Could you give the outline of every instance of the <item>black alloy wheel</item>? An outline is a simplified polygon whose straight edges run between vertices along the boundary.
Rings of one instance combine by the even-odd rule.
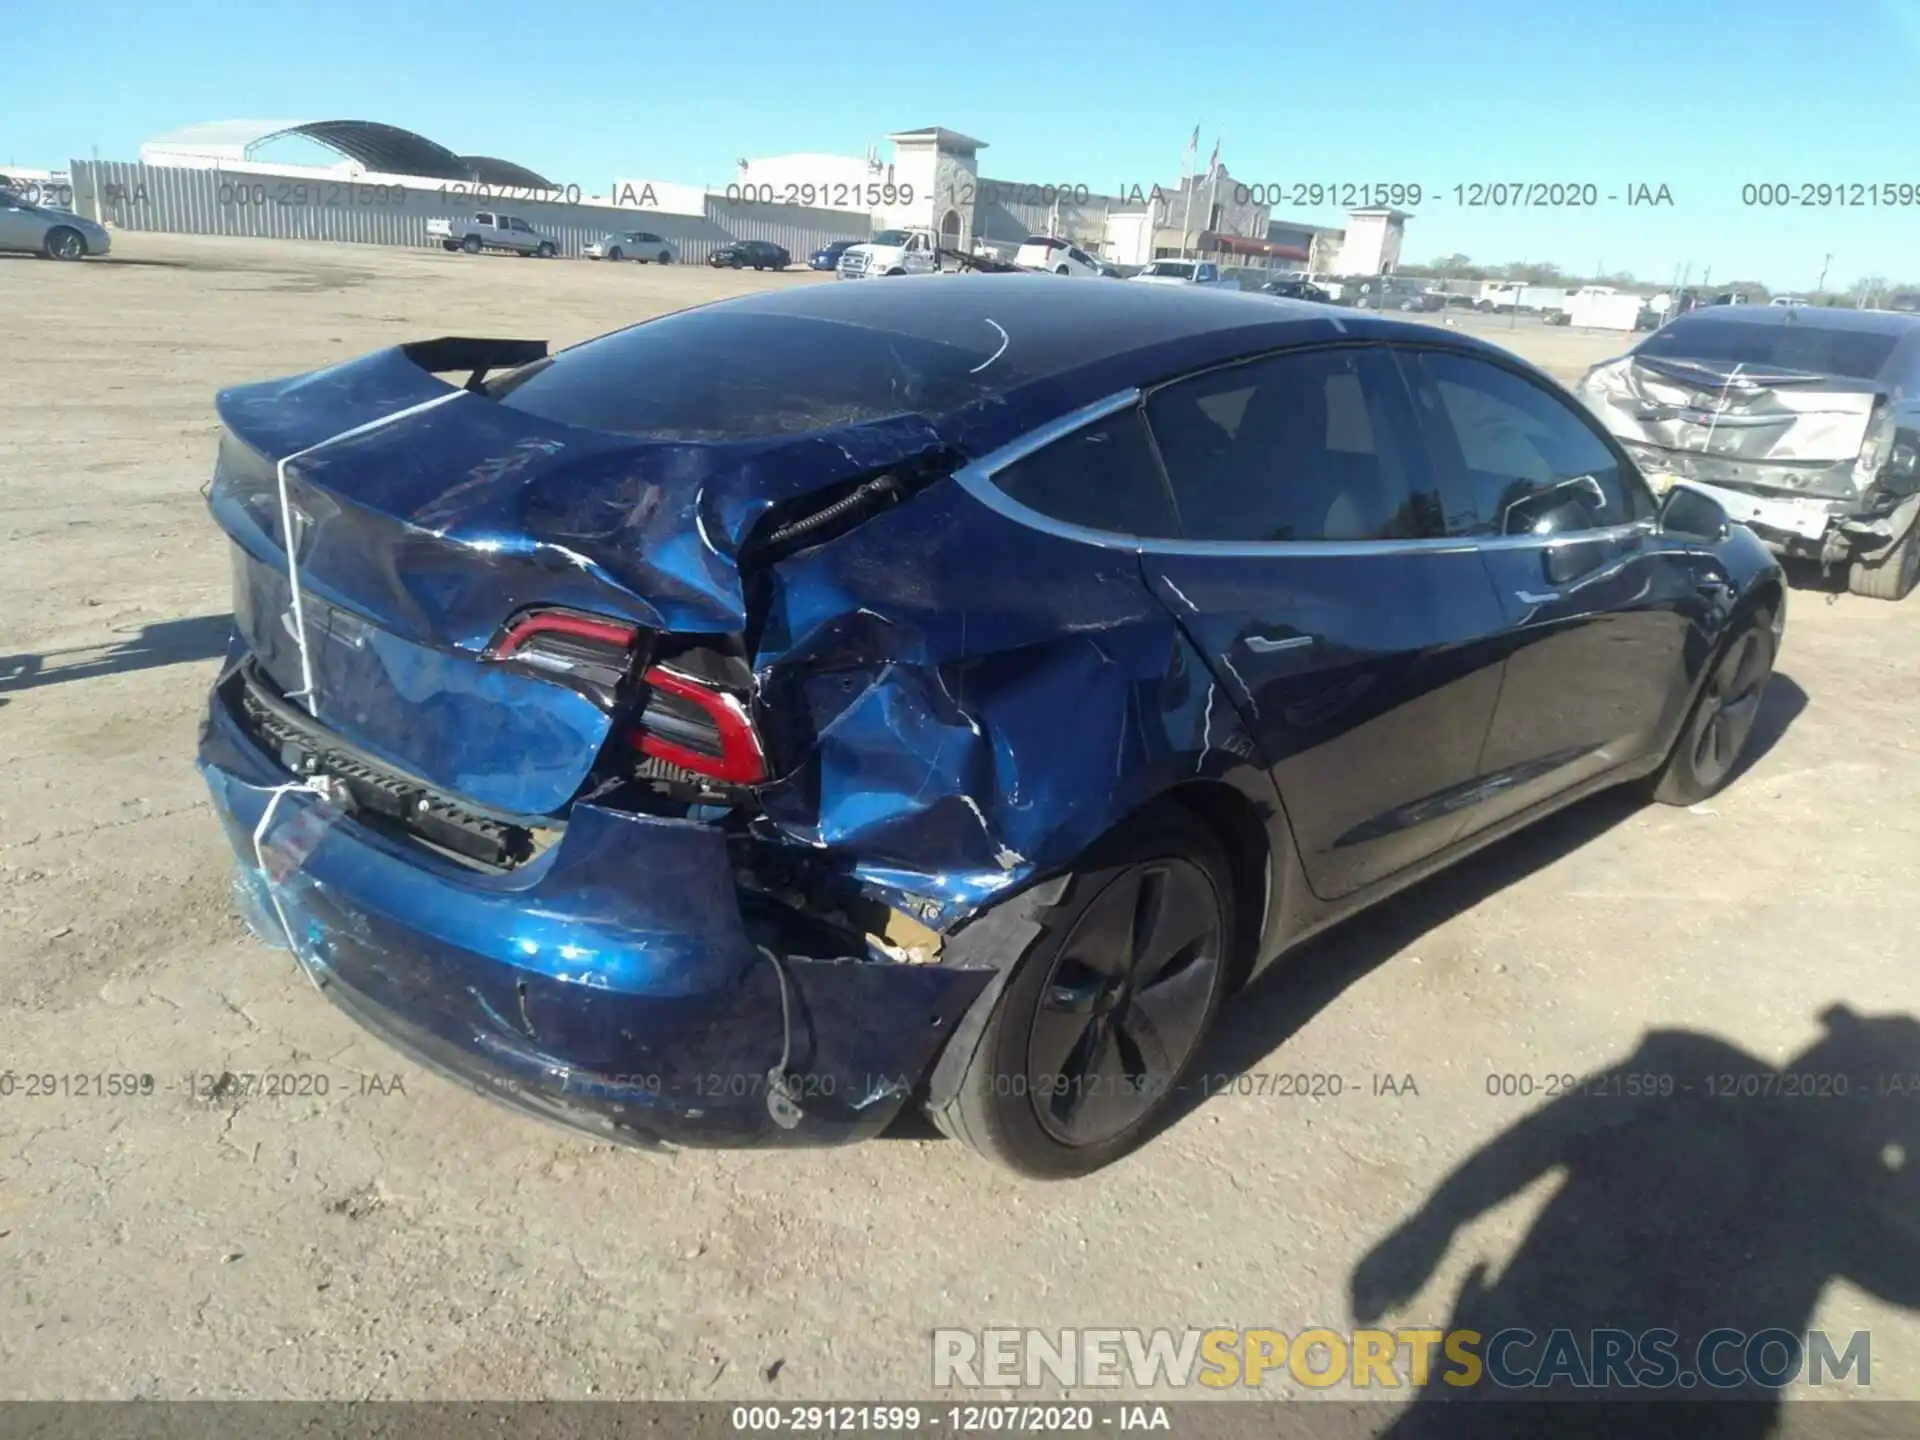
[[[1691,805],[1710,797],[1728,781],[1751,735],[1774,664],[1779,639],[1771,613],[1763,611],[1755,615],[1741,632],[1733,637],[1709,675],[1689,719],[1655,785],[1652,797],[1664,804]]]
[[[967,1040],[957,1085],[928,1113],[943,1132],[1019,1173],[1048,1180],[1089,1174],[1143,1145],[1176,1109],[1176,1098],[1215,1018],[1238,956],[1231,866],[1216,834],[1183,806],[1170,802],[1144,813],[1093,847],[1074,868],[1058,897],[1038,911],[983,1029]]]
[[[1028,1079],[1040,1125],[1058,1142],[1075,1148],[1103,1144],[1133,1125],[1174,1085],[1208,1018],[1224,937],[1217,896],[1207,875],[1190,860],[1169,859],[1129,868],[1114,879],[1086,909],[1056,955],[1032,1021],[1028,1042]]]
[[[64,261],[76,261],[85,257],[87,251],[84,239],[80,233],[71,227],[57,226],[45,238],[46,253],[53,259]]]

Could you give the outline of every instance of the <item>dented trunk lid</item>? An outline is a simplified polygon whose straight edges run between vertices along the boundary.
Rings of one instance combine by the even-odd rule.
[[[533,816],[561,813],[590,773],[614,723],[605,705],[575,689],[489,661],[485,653],[510,617],[535,606],[621,619],[643,630],[681,635],[739,634],[749,624],[738,553],[767,511],[940,448],[933,426],[915,415],[842,412],[854,422],[828,431],[717,435],[611,433],[558,418],[580,410],[549,382],[545,406],[513,403],[552,363],[538,360],[489,385],[480,378],[489,354],[518,364],[526,353],[491,342],[448,341],[391,349],[307,375],[227,390],[216,401],[223,431],[209,507],[234,544],[235,623],[262,675],[286,696],[304,689],[288,556],[290,530],[318,723],[366,753],[447,793],[499,813]],[[449,385],[432,370],[473,368],[468,388]]]
[[[1596,368],[1580,386],[1582,398],[1646,468],[1737,487],[1841,498],[1850,497],[1859,488],[1855,462],[1888,398],[1875,381],[1756,365],[1677,358],[1631,356]]]

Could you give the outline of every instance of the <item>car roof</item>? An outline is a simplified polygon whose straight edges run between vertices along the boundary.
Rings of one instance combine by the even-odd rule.
[[[998,443],[1050,418],[1130,388],[1143,388],[1191,371],[1296,345],[1347,340],[1448,346],[1541,374],[1506,350],[1469,336],[1369,313],[1347,312],[1264,294],[1202,287],[1166,287],[1062,281],[1053,276],[992,274],[906,277],[883,285],[815,285],[758,293],[702,307],[703,311],[790,317],[858,327],[883,344],[888,335],[980,351],[979,391],[993,398],[969,424],[969,442]],[[994,362],[1004,357],[1005,385],[996,388]]]

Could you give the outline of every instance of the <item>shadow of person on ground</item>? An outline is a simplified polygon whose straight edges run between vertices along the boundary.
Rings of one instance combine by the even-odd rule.
[[[137,635],[114,644],[71,648],[67,650],[0,656],[0,693],[186,662],[218,658],[226,653],[234,624],[229,613],[157,622],[143,627]]]
[[[1457,1294],[1446,1329],[1478,1332],[1479,1377],[1437,1354],[1426,1385],[1384,1434],[1394,1440],[1434,1437],[1563,1437],[1606,1416],[1611,1433],[1759,1440],[1781,1420],[1778,1383],[1810,1380],[1818,1358],[1829,1378],[1846,1363],[1852,1334],[1808,1337],[1807,1328],[1824,1288],[1842,1279],[1893,1305],[1920,1308],[1920,1021],[1905,1015],[1863,1017],[1839,1005],[1823,1013],[1824,1035],[1779,1069],[1710,1034],[1651,1031],[1633,1056],[1600,1075],[1580,1078],[1474,1154],[1439,1185],[1422,1207],[1363,1257],[1349,1280],[1353,1312],[1363,1326],[1405,1306],[1433,1276],[1461,1228],[1556,1170],[1563,1179],[1496,1278],[1477,1263]],[[1709,1405],[1580,1406],[1581,1399],[1747,1402]],[[1854,1384],[1871,1358],[1871,1338],[1854,1351]]]

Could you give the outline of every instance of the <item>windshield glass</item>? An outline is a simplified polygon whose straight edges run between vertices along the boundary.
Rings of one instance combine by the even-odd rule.
[[[908,232],[901,230],[885,230],[874,236],[871,243],[882,246],[903,246],[908,243],[909,237]]]
[[[1190,278],[1194,272],[1194,265],[1190,262],[1159,261],[1148,265],[1144,273],[1151,276],[1160,276],[1178,278]]]
[[[1734,362],[1857,379],[1872,379],[1881,372],[1899,339],[1897,334],[1826,327],[1803,320],[1793,324],[1757,324],[1688,315],[1677,319],[1645,341],[1635,353],[1646,358],[1707,360],[1715,363]]]

